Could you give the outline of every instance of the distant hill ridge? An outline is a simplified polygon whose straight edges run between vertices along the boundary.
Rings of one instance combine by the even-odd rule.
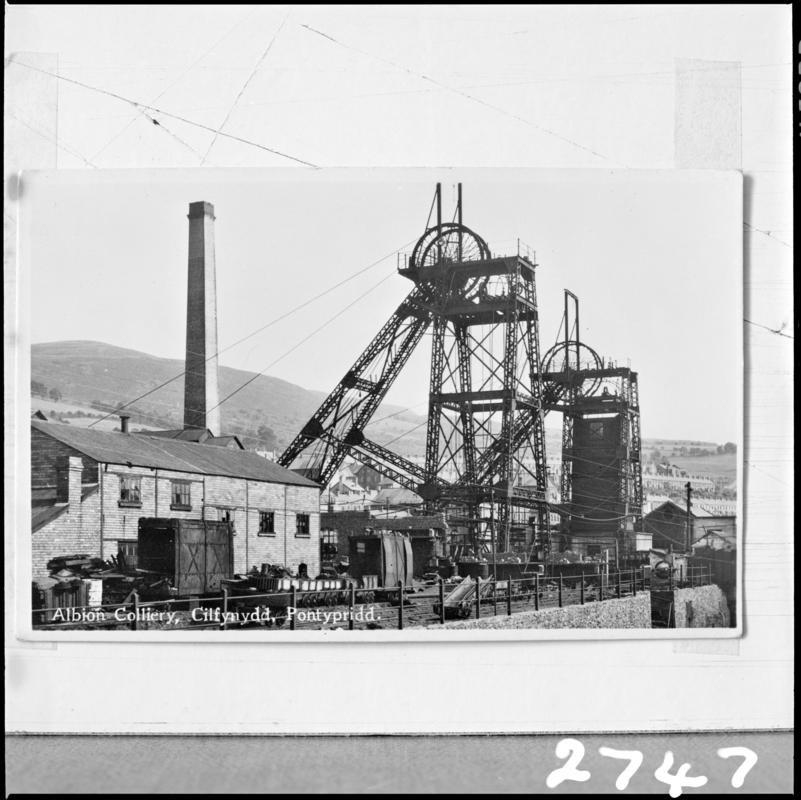
[[[56,389],[63,401],[94,408],[114,408],[123,403],[127,403],[177,376],[182,375],[131,406],[133,424],[150,424],[156,427],[181,427],[183,419],[184,360],[159,357],[138,351],[100,342],[79,340],[34,344],[31,349],[31,381],[43,385],[47,390]],[[261,445],[267,450],[286,446],[317,409],[325,396],[323,392],[308,390],[279,378],[261,375],[223,405],[223,426],[225,431],[257,437],[260,428],[270,428],[276,437],[264,436]],[[422,416],[391,406],[380,409],[379,416],[400,412],[392,419],[376,425],[377,438],[387,441],[423,420]],[[219,366],[219,389],[221,399],[255,376],[255,372]]]
[[[181,427],[183,420],[183,360],[166,358],[97,341],[73,340],[34,344],[31,349],[31,381],[39,384],[48,392],[55,389],[61,401],[102,413],[130,401],[162,384],[166,385],[131,406],[132,423],[154,427]],[[261,375],[223,405],[223,431],[250,438],[249,446],[272,450],[285,448],[316,410],[326,395],[271,376]],[[392,413],[395,417],[368,425],[368,434],[381,444],[402,437],[392,445],[402,453],[422,455],[425,451],[425,425],[407,434],[424,420],[423,415],[385,404],[376,414],[378,421]],[[644,457],[655,447],[669,456],[682,447],[716,448],[713,442],[659,438],[642,440]],[[255,372],[219,366],[220,398],[224,397],[255,376]],[[549,428],[546,432],[548,460],[558,461],[561,456],[561,438],[558,431]]]

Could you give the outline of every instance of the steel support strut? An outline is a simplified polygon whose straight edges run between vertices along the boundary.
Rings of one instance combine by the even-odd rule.
[[[342,463],[351,446],[347,438],[355,439],[367,424],[411,354],[422,338],[431,321],[431,313],[425,308],[431,293],[418,286],[410,293],[375,337],[278,460],[279,465],[289,467],[302,455],[306,456],[305,463],[298,465],[304,474],[322,484],[327,483]],[[378,371],[378,376],[367,377],[372,370]]]

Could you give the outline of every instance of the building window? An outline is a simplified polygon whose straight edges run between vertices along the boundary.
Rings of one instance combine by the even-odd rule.
[[[601,545],[597,544],[588,544],[586,548],[587,556],[601,556]]]
[[[181,480],[173,480],[171,483],[171,509],[184,510],[191,510],[191,498],[190,489],[191,485],[189,481]]]
[[[118,543],[118,560],[123,563],[119,566],[129,568],[137,568],[137,562],[138,544],[136,540],[120,540]]]
[[[119,506],[126,507],[141,507],[141,478],[137,476],[120,476],[120,495]]]
[[[259,511],[259,522],[258,535],[275,535],[274,512],[270,511]]]
[[[336,557],[338,550],[338,536],[336,530],[324,529],[320,531],[321,553],[321,559],[325,561]]]
[[[296,536],[301,536],[305,537],[310,536],[310,514],[296,514]]]

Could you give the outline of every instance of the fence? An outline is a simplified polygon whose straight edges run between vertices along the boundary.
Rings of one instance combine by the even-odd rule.
[[[294,630],[318,630],[328,627],[354,629],[397,629],[443,623],[449,619],[506,614],[619,599],[652,589],[668,590],[711,584],[709,567],[692,567],[660,581],[642,568],[611,573],[524,577],[504,580],[478,579],[453,584],[442,580],[416,591],[403,586],[380,589],[360,589],[351,583],[344,589],[317,591],[301,591],[296,580],[289,591],[233,595],[224,589],[218,597],[142,601],[135,591],[128,602],[95,606],[63,605],[33,610],[33,624],[37,630],[112,627],[139,630],[232,629],[257,625]]]

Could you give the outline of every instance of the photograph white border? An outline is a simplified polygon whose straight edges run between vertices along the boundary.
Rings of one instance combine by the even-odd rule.
[[[725,628],[628,629],[624,628],[518,628],[506,630],[408,627],[403,630],[238,630],[216,631],[183,629],[179,631],[61,630],[34,630],[30,592],[17,592],[17,638],[36,642],[69,641],[142,642],[249,643],[258,642],[278,644],[344,642],[350,644],[388,642],[458,642],[648,640],[736,639],[743,635],[743,564],[744,518],[742,476],[744,429],[744,354],[736,364],[741,391],[737,397],[738,434],[737,449],[737,596],[736,625]],[[279,182],[358,182],[393,183],[416,182],[431,184],[497,182],[526,184],[551,183],[562,176],[580,184],[583,175],[589,184],[606,180],[596,169],[489,169],[341,168],[316,171],[277,168],[256,170],[149,170],[71,171],[61,175],[62,180],[129,181],[152,184],[154,174],[185,182],[190,188],[193,183],[223,183],[229,174],[232,181],[260,184]],[[29,387],[30,373],[31,267],[27,260],[24,237],[26,208],[22,203],[19,216],[19,266],[17,273],[21,319],[19,334],[17,402],[20,423],[30,419],[32,408]],[[18,587],[29,586],[32,577],[30,523],[30,444],[29,425],[21,424],[18,440],[18,475],[24,478],[18,482],[17,509],[24,515],[18,518],[16,571]],[[736,175],[742,193],[742,173],[729,170],[612,170],[612,174],[668,177],[681,174],[706,178],[712,175]],[[735,292],[739,318],[743,316],[743,258],[731,268],[739,290]],[[353,353],[346,358],[347,363],[356,358],[373,333],[365,330],[363,340],[354,342]],[[18,177],[24,192],[25,174]]]

